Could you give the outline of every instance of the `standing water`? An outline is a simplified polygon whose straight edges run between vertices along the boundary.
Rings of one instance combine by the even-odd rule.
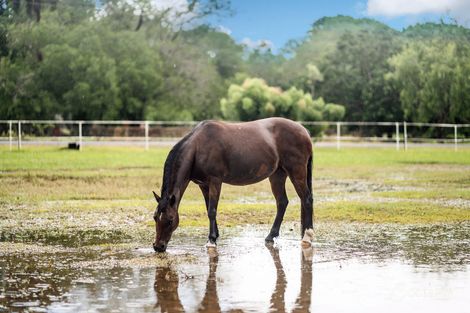
[[[316,229],[314,248],[301,249],[297,225],[286,225],[280,239],[274,245],[264,245],[264,237],[268,231],[266,227],[250,226],[224,230],[215,251],[204,248],[205,236],[200,230],[175,234],[166,253],[158,255],[145,246],[107,245],[72,248],[26,244],[0,243],[0,312],[260,312],[438,312],[468,312],[468,296],[470,292],[470,223],[421,226],[378,225],[335,223],[320,223]]]

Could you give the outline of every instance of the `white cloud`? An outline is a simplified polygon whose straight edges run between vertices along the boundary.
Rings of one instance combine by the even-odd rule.
[[[458,19],[468,20],[470,17],[470,0],[368,0],[367,7],[367,15],[392,17],[408,15],[417,15],[429,13],[438,14],[447,14]]]

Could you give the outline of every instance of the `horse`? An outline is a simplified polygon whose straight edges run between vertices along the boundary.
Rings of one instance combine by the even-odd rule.
[[[178,207],[189,182],[193,182],[199,186],[205,201],[209,223],[208,247],[215,247],[219,233],[216,218],[222,183],[241,186],[257,183],[269,177],[271,189],[276,201],[277,213],[270,231],[264,241],[273,242],[278,235],[288,202],[285,185],[288,176],[301,200],[301,234],[305,242],[306,231],[313,234],[312,152],[312,142],[308,131],[298,123],[287,119],[276,117],[247,122],[231,123],[211,120],[201,122],[177,143],[170,151],[164,165],[163,181],[160,196],[153,191],[157,205],[153,217],[156,223],[156,236],[153,247],[156,252],[164,252],[172,235],[179,223]]]

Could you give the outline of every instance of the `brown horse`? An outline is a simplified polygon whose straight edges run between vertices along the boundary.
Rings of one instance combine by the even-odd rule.
[[[303,236],[305,230],[313,228],[312,165],[312,143],[308,131],[296,122],[281,118],[270,118],[244,123],[228,123],[217,121],[203,121],[173,147],[165,161],[161,197],[154,192],[158,205],[154,214],[156,225],[156,239],[153,245],[156,252],[165,251],[172,234],[179,224],[178,208],[183,195],[190,181],[196,183],[200,188],[204,197],[210,224],[208,245],[214,245],[219,235],[216,219],[216,214],[222,183],[237,185],[246,185],[256,183],[269,178],[277,206],[277,214],[270,232],[266,238],[267,243],[278,236],[280,228],[288,202],[285,187],[286,177],[290,178],[301,201],[301,230]]]

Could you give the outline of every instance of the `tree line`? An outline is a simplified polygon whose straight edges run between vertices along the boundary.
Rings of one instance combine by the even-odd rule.
[[[276,54],[263,44],[254,48],[246,47],[207,22],[210,14],[230,14],[229,0],[193,0],[177,10],[171,7],[157,7],[147,0],[123,1],[111,0],[101,1],[98,6],[94,0],[0,0],[0,119],[56,119],[202,120],[212,118],[247,120],[270,116],[283,116],[298,120],[401,121],[459,123],[470,123],[470,30],[461,26],[442,22],[419,24],[398,31],[372,19],[357,19],[345,16],[326,17],[314,22],[304,38],[291,41]]]

